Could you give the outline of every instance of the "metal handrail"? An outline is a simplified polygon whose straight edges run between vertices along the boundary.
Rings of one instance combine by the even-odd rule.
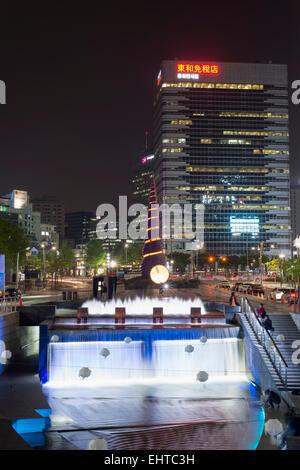
[[[266,349],[269,355],[271,361],[275,368],[278,372],[285,386],[287,385],[287,375],[288,365],[285,360],[277,346],[273,338],[270,334],[263,326],[256,315],[252,305],[246,297],[243,297],[242,308],[246,315],[247,315],[246,307],[245,309],[244,306],[247,303],[250,309],[251,314],[251,318],[248,319],[253,328],[257,336],[261,343]],[[266,336],[269,341],[269,344],[271,344],[270,348],[267,347]],[[284,378],[282,372],[282,364],[284,367]],[[276,357],[277,355],[279,359],[277,364]],[[270,350],[273,346],[273,354]],[[254,322],[250,319],[254,318]]]
[[[15,297],[11,297],[7,299],[3,298],[0,298],[0,313],[11,313],[16,310],[17,300],[17,298]]]

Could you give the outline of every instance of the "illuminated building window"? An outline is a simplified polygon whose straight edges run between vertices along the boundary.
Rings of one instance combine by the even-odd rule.
[[[199,186],[177,186],[176,188],[177,190],[186,191],[208,191],[212,190],[214,191],[218,190],[222,190],[238,192],[264,192],[273,190],[277,189],[275,187],[265,186],[234,186],[214,185],[203,185]]]
[[[225,172],[234,173],[281,173],[285,174],[289,173],[289,169],[274,169],[262,167],[249,167],[245,168],[241,167],[216,167],[208,166],[210,167],[200,166],[189,166],[185,168],[187,172],[200,172],[227,173]]]
[[[162,152],[170,152],[172,153],[176,152],[174,153],[182,152],[183,150],[183,148],[181,147],[177,148],[166,148],[162,149]]]
[[[210,144],[212,143],[212,139],[208,138],[202,138],[201,141],[202,144]]]
[[[242,139],[221,139],[220,142],[220,144],[230,144],[247,145],[251,145],[251,141],[246,140]]]
[[[225,135],[239,135],[258,136],[289,136],[289,133],[287,132],[267,131],[242,131],[228,130],[224,130],[223,133]]]
[[[171,123],[173,125],[191,125],[192,123],[192,121],[190,120],[172,120]]]
[[[265,154],[289,154],[289,152],[284,150],[267,149],[262,149],[262,153]]]
[[[288,118],[288,114],[280,114],[268,112],[266,113],[258,113],[240,112],[223,112],[219,113],[220,118],[221,117],[241,117],[260,118],[268,118],[272,117],[277,118],[282,118],[286,119]]]
[[[259,218],[257,217],[245,218],[237,218],[233,216],[231,217],[230,218],[230,229],[231,233],[236,234],[249,233],[254,234],[258,234],[259,232]]]
[[[253,149],[253,153],[256,154],[261,154],[261,150],[259,149]]]
[[[186,143],[186,139],[184,138],[179,138],[177,139],[164,139],[163,138],[162,143]]]
[[[193,113],[193,116],[201,116],[201,117],[205,116],[205,113],[201,112],[203,113]]]
[[[199,88],[212,88],[225,89],[248,90],[263,90],[265,85],[259,84],[235,84],[217,83],[219,84],[211,83],[188,82],[168,83],[166,82],[162,84],[162,88]]]

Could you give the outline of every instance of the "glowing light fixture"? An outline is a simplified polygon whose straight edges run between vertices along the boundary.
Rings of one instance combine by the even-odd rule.
[[[169,277],[169,272],[166,266],[161,265],[157,265],[153,267],[150,272],[150,277],[152,281],[156,284],[161,284],[166,283]]]

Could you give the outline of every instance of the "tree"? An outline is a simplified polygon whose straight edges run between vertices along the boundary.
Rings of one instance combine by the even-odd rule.
[[[128,247],[126,249],[124,245],[120,245],[116,254],[118,265],[133,265],[140,266],[140,265],[142,261],[142,257],[143,243],[136,242],[134,243],[128,243]]]
[[[98,239],[93,239],[95,240],[90,240],[87,245],[86,255],[85,259],[88,266],[96,271],[97,271],[100,266],[105,262],[106,258],[106,253],[103,246],[102,242]]]
[[[175,251],[173,252],[168,254],[167,257],[171,263],[171,261],[173,261],[172,266],[173,264],[173,269],[178,269],[182,272],[185,268],[191,261],[190,255],[191,254],[182,252]]]
[[[16,269],[17,257],[18,252],[19,254],[19,262],[20,266],[24,263],[26,251],[29,243],[21,227],[4,218],[0,218],[0,254],[4,254],[5,256],[6,271],[10,270],[15,271]]]
[[[278,259],[274,259],[270,261],[265,263],[268,271],[273,272],[279,272],[280,270],[280,261]]]
[[[58,269],[58,271],[61,275],[66,274],[70,271],[69,270],[75,267],[75,257],[72,248],[70,248],[65,240],[63,240],[62,245],[57,255],[53,252],[48,253],[47,258],[51,261],[51,265],[52,269]]]

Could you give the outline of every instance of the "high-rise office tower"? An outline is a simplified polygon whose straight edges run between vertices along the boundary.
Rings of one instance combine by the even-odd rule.
[[[154,155],[148,152],[144,152],[142,156],[140,156],[140,161],[135,165],[134,170],[134,175],[131,181],[132,189],[132,203],[139,203],[147,205],[149,197],[150,191],[150,187],[153,174],[153,165]]]
[[[87,244],[89,240],[94,237],[94,233],[96,229],[96,224],[97,220],[95,215],[93,212],[82,211],[78,212],[71,212],[65,214],[65,237],[68,239],[72,239],[75,241],[75,245]]]
[[[283,254],[289,258],[291,243],[289,185],[289,151],[287,66],[274,64],[220,63],[177,61],[163,61],[155,82],[153,141],[153,150],[155,157],[155,171],[158,199],[160,203],[204,204],[204,239],[207,252],[216,255],[253,253],[263,241],[263,253],[275,255]],[[186,249],[186,242],[173,240],[173,249]]]

